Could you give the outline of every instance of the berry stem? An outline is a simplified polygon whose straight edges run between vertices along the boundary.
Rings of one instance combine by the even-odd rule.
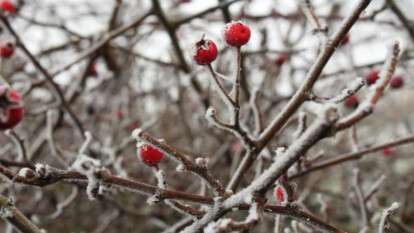
[[[229,106],[235,107],[235,103],[231,98],[226,92],[224,88],[219,81],[217,75],[214,70],[210,63],[208,66],[208,67],[211,74],[214,82],[213,82],[216,86],[216,90],[218,91],[220,96],[225,103]]]
[[[234,112],[233,117],[234,117],[233,121],[235,126],[237,126],[239,125],[240,105],[240,88],[241,68],[241,49],[242,48],[238,47],[236,49],[236,58],[237,62],[236,67],[236,76],[234,82],[233,91],[234,89],[234,103],[235,101]]]

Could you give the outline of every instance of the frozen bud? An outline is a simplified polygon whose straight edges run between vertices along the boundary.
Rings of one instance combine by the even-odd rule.
[[[18,176],[23,177],[28,179],[32,179],[36,177],[36,174],[32,169],[28,168],[23,168],[19,170],[18,175]]]
[[[39,164],[39,163],[35,165],[35,170],[38,176],[41,177],[47,177],[49,174],[49,166],[44,164]]]
[[[176,167],[176,171],[179,172],[184,172],[186,170],[184,165],[182,164],[180,164]]]
[[[198,166],[206,168],[208,165],[209,160],[206,158],[205,158],[200,157],[196,158],[195,162]]]
[[[159,202],[160,200],[158,196],[156,195],[154,195],[150,197],[146,200],[147,204],[151,206]]]

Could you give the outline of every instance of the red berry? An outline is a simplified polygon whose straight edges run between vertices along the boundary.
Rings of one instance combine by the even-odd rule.
[[[379,71],[375,70],[377,69],[372,69],[367,75],[365,78],[368,85],[371,85],[375,83],[379,78]]]
[[[249,40],[251,35],[250,27],[240,22],[233,22],[231,23],[227,24],[224,32],[224,36],[226,41],[228,45],[233,46],[239,47],[246,44]]]
[[[402,76],[395,76],[391,78],[390,83],[391,88],[395,88],[396,89],[401,88],[404,84],[404,80]]]
[[[280,54],[276,59],[275,62],[276,65],[281,66],[288,61],[289,57],[289,55],[285,53]]]
[[[15,90],[5,86],[6,85],[0,85],[0,130],[4,130],[13,128],[19,123],[20,123],[24,115],[24,110],[22,98],[20,94]]]
[[[0,1],[0,9],[2,9],[4,11],[11,13],[16,13],[16,8],[12,2],[8,0],[2,0],[4,1]]]
[[[89,70],[89,75],[92,76],[96,77],[98,74],[96,66],[96,64],[94,63],[90,65]]]
[[[356,95],[352,95],[350,96],[347,98],[346,98],[345,102],[345,106],[349,108],[356,108],[358,106],[359,102],[358,97]]]
[[[197,64],[202,65],[208,65],[216,59],[217,55],[217,47],[215,43],[211,40],[205,39],[204,38],[202,39],[196,43],[195,53],[193,57]]]
[[[350,40],[350,38],[349,34],[346,34],[342,40],[341,43],[341,45],[345,45],[349,44]]]
[[[387,156],[391,156],[394,155],[395,151],[393,148],[387,147],[382,150],[383,155],[389,157]]]
[[[8,42],[4,43],[0,43],[0,56],[4,58],[8,58],[12,56],[14,53],[14,45],[12,43]]]
[[[285,190],[282,186],[278,185],[280,186],[277,186],[274,190],[274,195],[276,199],[279,203],[283,203],[285,200],[286,191]]]
[[[164,157],[164,154],[156,148],[152,146],[148,145],[145,145],[141,147],[139,153],[141,158],[143,162],[149,166],[154,166],[158,164]]]

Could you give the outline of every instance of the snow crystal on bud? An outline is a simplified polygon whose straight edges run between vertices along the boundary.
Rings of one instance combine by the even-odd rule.
[[[216,114],[216,110],[212,107],[211,106],[207,108],[209,109],[206,110],[206,114],[204,115],[208,118],[211,118],[212,117]]]
[[[176,171],[179,172],[184,172],[186,170],[184,165],[182,164],[180,164],[176,167]]]
[[[143,131],[141,128],[137,128],[132,131],[131,135],[134,139],[138,140],[140,139],[140,135],[141,135]]]
[[[400,204],[397,202],[396,202],[392,203],[392,204],[389,208],[388,210],[390,211],[394,211],[400,207]]]
[[[157,195],[154,195],[150,197],[146,200],[147,204],[151,206],[159,202],[160,201]]]
[[[18,175],[18,176],[30,179],[35,177],[36,175],[34,171],[32,169],[28,168],[23,168],[19,170]]]
[[[50,166],[48,165],[38,163],[36,164],[35,165],[35,172],[39,175],[37,176],[44,177],[48,177],[50,173]]]
[[[196,158],[195,162],[198,166],[203,167],[207,167],[208,165],[209,159],[207,158],[197,157],[199,158]]]

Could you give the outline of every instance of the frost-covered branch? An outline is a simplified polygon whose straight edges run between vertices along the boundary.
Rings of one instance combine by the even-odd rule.
[[[15,227],[18,230],[23,233],[46,233],[46,231],[41,229],[38,227],[26,217],[24,215],[19,209],[15,207],[13,201],[12,201],[8,198],[2,195],[0,195],[0,216],[5,220]]]
[[[200,156],[191,155],[177,149],[160,140],[154,138],[148,134],[139,130],[133,131],[133,136],[139,141],[143,141],[150,144],[154,146],[165,153],[170,156],[177,161],[183,164],[185,169],[199,176],[205,180],[219,195],[224,196],[225,192],[224,188],[218,179],[214,178],[210,171],[209,171],[207,167],[199,165],[189,158],[195,158]]]

